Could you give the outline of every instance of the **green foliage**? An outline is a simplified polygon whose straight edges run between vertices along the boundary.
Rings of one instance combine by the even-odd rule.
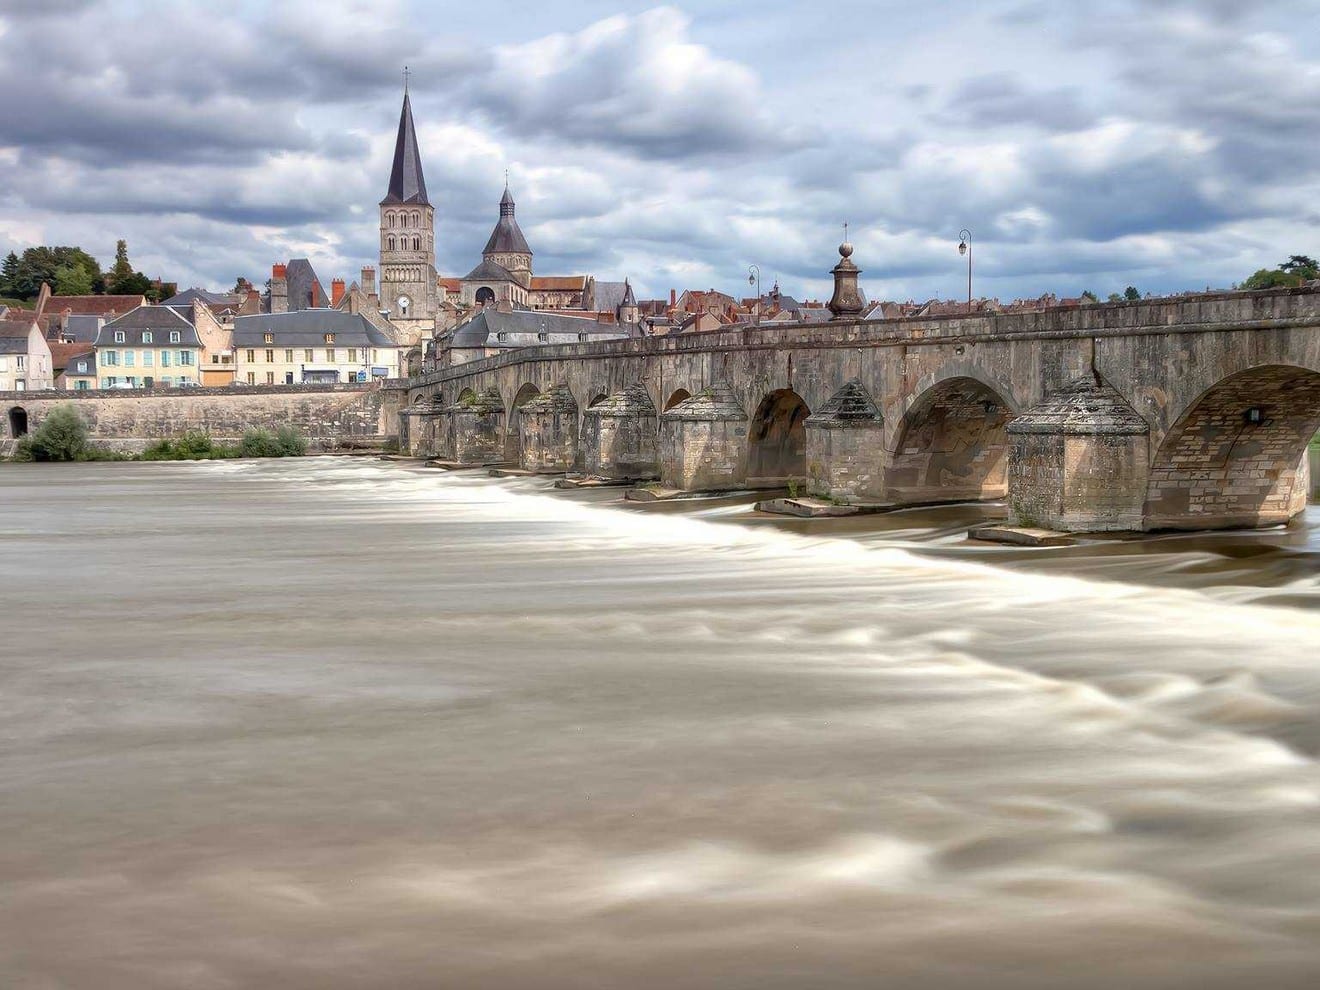
[[[18,273],[19,259],[15,252],[10,251],[0,267],[0,296],[7,296],[15,294],[14,281]]]
[[[143,451],[140,459],[149,461],[166,460],[198,460],[223,459],[238,456],[237,449],[232,446],[215,443],[209,434],[201,430],[189,430],[179,437],[162,439],[155,442]]]
[[[1118,293],[1110,293],[1107,298],[1107,302],[1123,302],[1123,296]]]
[[[1099,301],[1098,296],[1090,290],[1084,290],[1080,297],[1083,302],[1098,303]]]
[[[6,292],[21,299],[31,299],[38,295],[42,282],[50,284],[53,289],[57,287],[61,270],[65,270],[65,281],[79,285],[91,284],[90,292],[100,292],[104,288],[99,262],[80,248],[63,246],[55,247],[41,246],[26,249],[17,260],[13,275],[6,278]]]
[[[1256,290],[1299,286],[1306,280],[1302,277],[1279,269],[1260,269],[1243,281],[1240,287],[1245,290]]]
[[[284,424],[274,432],[263,428],[250,429],[245,433],[239,446],[240,457],[274,457],[303,456],[306,452],[307,444],[294,427]]]
[[[85,268],[66,264],[56,269],[53,290],[58,295],[83,295],[92,294],[95,284],[93,274]]]
[[[70,405],[61,405],[52,410],[34,431],[20,439],[13,459],[21,461],[77,461],[89,459],[88,428],[80,414]]]
[[[1124,299],[1128,301],[1137,301],[1141,299],[1141,294],[1139,290],[1133,286],[1126,287],[1123,294]]]
[[[1306,255],[1292,255],[1274,269],[1260,269],[1243,281],[1240,287],[1245,290],[1254,290],[1297,287],[1308,281],[1320,278],[1320,263]]]

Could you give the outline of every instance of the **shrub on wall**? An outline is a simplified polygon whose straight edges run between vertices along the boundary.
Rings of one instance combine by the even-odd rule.
[[[20,439],[13,459],[20,461],[76,461],[89,459],[88,437],[89,433],[88,426],[79,413],[70,405],[61,405],[52,410],[34,431]]]

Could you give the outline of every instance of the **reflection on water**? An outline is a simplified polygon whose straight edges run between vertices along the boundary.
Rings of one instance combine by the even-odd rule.
[[[864,519],[798,522],[755,517],[739,499],[627,508],[613,491],[551,493],[543,480],[499,480],[364,461],[25,466],[0,472],[4,655],[0,663],[0,974],[14,987],[1303,987],[1320,967],[1320,682],[1316,520],[1280,533],[1178,537],[1027,552],[966,544],[965,526],[994,508],[931,509]]]

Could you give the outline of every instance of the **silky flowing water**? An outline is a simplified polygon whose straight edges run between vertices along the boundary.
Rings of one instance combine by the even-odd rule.
[[[629,509],[611,492],[555,493],[544,480],[496,480],[377,461],[312,458],[295,461],[11,466],[0,470],[0,644],[0,984],[6,987],[911,988],[1312,987],[1320,974],[1320,550],[1315,519],[1286,531],[1030,551],[978,549],[962,540],[967,508],[836,523],[772,523],[734,501]]]

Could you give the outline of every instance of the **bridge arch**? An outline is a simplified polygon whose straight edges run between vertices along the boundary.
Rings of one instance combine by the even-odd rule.
[[[691,397],[690,391],[684,388],[678,388],[672,392],[664,403],[661,411],[667,411],[682,402]]]
[[[1302,463],[1308,444],[1320,428],[1320,372],[1290,365],[1263,365],[1229,375],[1201,393],[1169,429],[1152,458],[1144,514],[1145,529],[1201,529],[1269,526],[1284,523],[1306,508],[1306,470]]]
[[[25,435],[29,432],[28,421],[28,414],[25,408],[20,406],[13,406],[8,411],[9,437],[16,439]]]
[[[897,424],[885,485],[886,497],[907,503],[968,501],[1000,499],[1006,495],[1009,440],[1006,429],[1018,409],[1006,390],[972,369],[934,381],[918,393]]]
[[[506,447],[505,451],[506,461],[522,466],[522,437],[519,412],[522,407],[541,394],[539,388],[530,382],[524,382],[517,390],[505,417]]]
[[[759,403],[748,425],[748,450],[747,475],[749,479],[805,479],[807,474],[805,421],[811,412],[802,397],[791,388],[780,388],[765,394]]]

